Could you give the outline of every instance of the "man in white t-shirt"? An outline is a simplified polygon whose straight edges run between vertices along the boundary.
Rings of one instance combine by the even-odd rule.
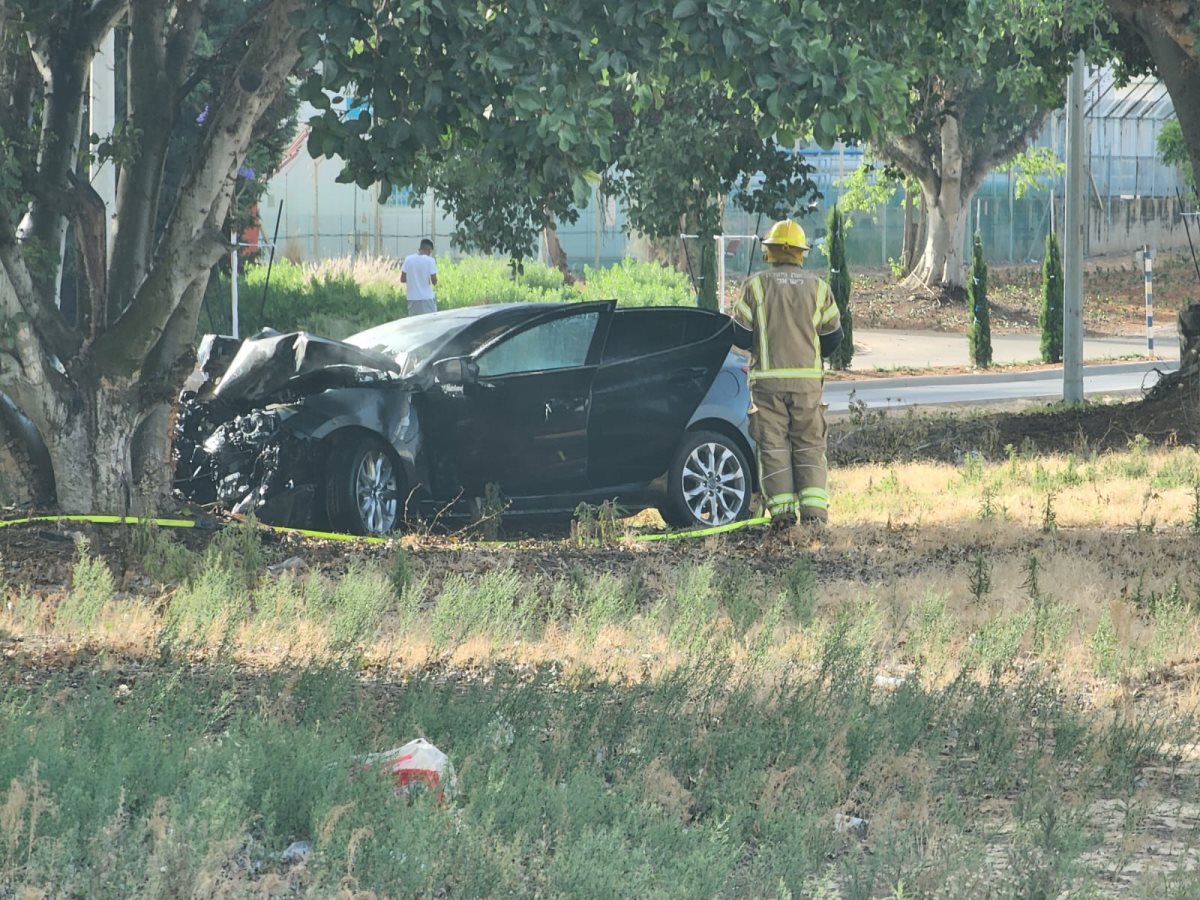
[[[406,257],[401,268],[401,282],[406,284],[408,303],[408,315],[412,316],[435,312],[437,308],[434,289],[437,283],[437,267],[433,255],[434,246],[432,241],[426,238],[421,240],[418,252]]]

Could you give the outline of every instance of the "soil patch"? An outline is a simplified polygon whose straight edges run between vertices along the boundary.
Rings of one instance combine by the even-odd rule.
[[[865,328],[915,329],[965,333],[970,320],[965,298],[900,284],[892,275],[877,270],[853,274],[852,306],[855,325]],[[1114,336],[1140,333],[1145,329],[1144,276],[1140,260],[1125,255],[1088,260],[1085,264],[1084,305],[1084,333],[1093,336]],[[1042,275],[1040,265],[993,265],[989,267],[989,293],[992,333],[1037,333]],[[1176,311],[1189,303],[1200,300],[1200,290],[1190,255],[1185,252],[1166,252],[1154,262],[1154,296],[1159,318],[1173,322]]]

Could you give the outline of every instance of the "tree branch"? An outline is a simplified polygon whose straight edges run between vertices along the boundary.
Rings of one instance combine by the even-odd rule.
[[[165,157],[178,106],[177,88],[166,68],[165,49],[165,12],[159,0],[134,0],[130,12],[128,122],[131,129],[140,135],[138,158],[131,164],[122,166],[119,172],[116,205],[120,212],[114,233],[109,276],[109,287],[114,301],[108,305],[108,317],[114,321],[131,299],[145,275],[152,249]]]
[[[937,172],[933,165],[934,155],[930,148],[914,134],[910,135],[889,137],[879,144],[876,148],[881,158],[898,167],[919,181],[923,181],[936,177]]]
[[[68,359],[76,352],[80,345],[79,337],[67,324],[58,308],[39,301],[32,276],[24,258],[18,250],[16,243],[0,235],[0,263],[11,287],[13,295],[22,312],[32,324],[33,330],[49,350],[61,359]]]
[[[292,14],[301,7],[302,0],[271,0],[264,14],[264,27],[255,35],[245,55],[224,86],[205,123],[206,135],[181,190],[172,216],[155,253],[154,264],[130,304],[110,330],[97,343],[97,359],[107,372],[132,374],[161,339],[188,286],[211,264],[206,250],[213,245],[206,240],[211,229],[222,226],[231,204],[238,168],[242,163],[257,121],[277,97],[300,56],[298,27],[292,21]]]
[[[84,15],[82,20],[80,37],[88,47],[96,47],[128,9],[130,0],[95,0],[94,4]]]
[[[993,169],[1010,161],[1025,149],[1042,128],[1048,113],[1044,113],[1036,116],[1022,128],[1013,132],[991,146],[972,141],[968,151],[964,152],[964,165],[963,180],[972,184],[972,192]]]
[[[0,390],[0,447],[12,458],[30,491],[29,502],[39,506],[51,506],[55,501],[55,484],[52,464],[44,442],[27,418],[23,416],[14,401]]]

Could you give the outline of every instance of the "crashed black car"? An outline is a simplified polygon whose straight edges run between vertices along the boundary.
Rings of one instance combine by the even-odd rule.
[[[189,502],[219,506],[292,527],[321,527],[361,534],[385,534],[410,521],[479,513],[490,486],[504,497],[506,515],[517,513],[571,513],[579,503],[613,500],[628,511],[657,506],[669,523],[682,526],[726,524],[748,515],[755,484],[752,444],[746,431],[748,398],[743,360],[731,353],[732,322],[723,315],[693,308],[618,308],[614,301],[588,303],[487,305],[388,322],[342,341],[266,331],[244,341],[208,335],[201,347],[201,362],[181,397],[175,425],[176,491]]]

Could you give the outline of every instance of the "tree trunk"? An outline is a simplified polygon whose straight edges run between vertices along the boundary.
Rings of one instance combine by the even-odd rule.
[[[105,250],[99,237],[84,269],[89,278],[86,333],[71,328],[40,286],[25,255],[25,243],[7,227],[0,227],[0,394],[5,398],[0,414],[0,446],[24,445],[4,452],[19,465],[27,485],[50,484],[58,507],[64,511],[123,514],[161,506],[170,488],[169,425],[174,398],[193,362],[192,339],[211,265],[227,250],[226,227],[238,170],[253,136],[252,131],[279,93],[300,56],[296,17],[303,0],[269,0],[251,31],[247,47],[209,109],[205,139],[192,161],[149,264],[142,252],[145,222],[152,222],[156,197],[126,191],[119,200],[118,217],[128,208],[139,226],[123,231],[133,251],[121,276],[128,281],[115,296],[112,280],[99,271]],[[69,212],[82,233],[102,233],[77,186],[72,194],[70,176],[74,164],[55,163],[50,148],[39,157],[46,167],[20,236],[30,242],[44,230],[50,236]],[[99,36],[123,8],[122,0],[97,0],[87,25]],[[174,19],[176,39],[167,49],[185,51],[190,44],[179,44],[184,17]],[[138,164],[161,174],[161,160],[140,158]],[[22,423],[30,423],[38,438],[21,440]],[[72,71],[87,64],[72,57],[58,62]],[[138,8],[152,9],[154,0],[142,0]],[[22,451],[34,444],[42,449],[39,453]],[[66,134],[79,132],[78,118]]]
[[[125,514],[134,510],[134,500],[138,492],[131,475],[131,438],[138,423],[138,418],[129,406],[129,384],[103,386],[74,398],[72,403],[59,403],[50,411],[54,417],[53,427],[41,429],[43,434],[51,434],[47,445],[56,475],[56,485],[59,505],[66,510],[87,510],[99,514]]]
[[[547,225],[543,230],[544,239],[546,244],[547,252],[551,266],[557,269],[565,275],[569,273],[568,259],[557,234],[556,228],[552,225]]]
[[[915,266],[917,259],[917,243],[923,236],[920,229],[920,223],[915,215],[915,204],[914,191],[910,188],[909,180],[905,179],[904,217],[901,259],[901,268],[905,275],[910,274]]]
[[[946,115],[941,128],[941,177],[930,177],[921,180],[923,211],[927,225],[924,252],[911,277],[928,287],[964,288],[966,283],[966,261],[964,253],[967,219],[966,212],[970,197],[963,179],[963,159],[957,118]]]

